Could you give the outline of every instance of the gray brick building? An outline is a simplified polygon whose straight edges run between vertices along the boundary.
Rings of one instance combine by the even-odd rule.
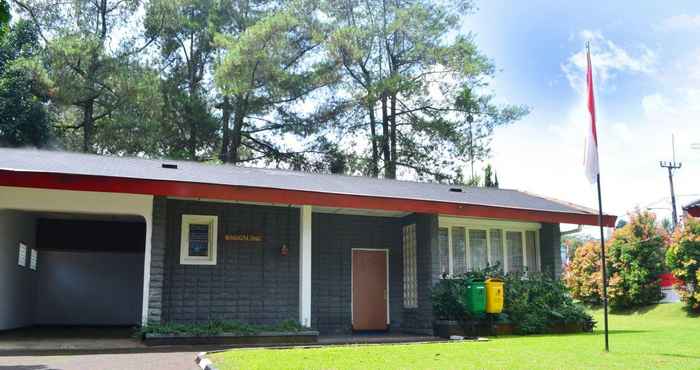
[[[561,273],[560,224],[598,224],[595,210],[514,190],[464,187],[436,184],[191,163],[0,148],[0,226],[6,231],[0,235],[0,330],[31,325],[115,325],[176,322],[183,323],[232,320],[255,324],[272,324],[291,319],[329,334],[357,331],[395,331],[431,334],[433,321],[431,291],[436,282],[443,277],[499,263],[505,271],[539,271],[557,276]],[[603,223],[612,227],[616,217],[604,216]]]

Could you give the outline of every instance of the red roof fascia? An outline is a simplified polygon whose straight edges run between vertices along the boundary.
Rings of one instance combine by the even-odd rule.
[[[598,225],[597,215],[542,211],[490,206],[462,204],[427,200],[416,200],[358,195],[339,194],[269,188],[144,179],[124,178],[120,177],[0,170],[0,185],[22,187],[86,191],[124,193],[239,201],[322,206],[328,207],[382,210],[505,219],[525,221]],[[613,227],[617,216],[603,215],[603,226]]]
[[[696,206],[692,206],[692,207],[685,208],[686,212],[691,216],[694,217],[700,217],[700,207]]]

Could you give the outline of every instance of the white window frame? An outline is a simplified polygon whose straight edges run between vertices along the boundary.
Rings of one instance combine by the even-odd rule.
[[[469,230],[477,230],[486,231],[487,260],[490,266],[492,264],[490,242],[491,244],[490,235],[491,230],[501,230],[503,254],[503,273],[509,273],[510,254],[508,253],[507,232],[519,232],[522,238],[523,260],[523,267],[524,271],[531,271],[527,263],[526,238],[526,231],[533,231],[535,234],[535,250],[537,255],[536,262],[535,271],[540,271],[541,267],[541,248],[539,232],[541,223],[497,220],[468,218],[445,216],[440,216],[438,228],[444,228],[448,229],[449,270],[451,275],[454,270],[452,255],[453,254],[452,235],[452,227],[463,227],[465,234],[466,262],[468,272],[472,269],[471,262],[469,234]]]
[[[217,265],[218,234],[218,217],[214,215],[196,215],[182,214],[181,233],[181,237],[180,264],[185,265]],[[191,224],[205,224],[209,225],[209,235],[208,256],[189,256],[189,233]]]

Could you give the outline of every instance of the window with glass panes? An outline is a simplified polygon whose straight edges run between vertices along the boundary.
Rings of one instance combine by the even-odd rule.
[[[505,272],[540,271],[539,232],[539,225],[535,224],[522,225],[515,223],[506,223],[495,221],[493,225],[482,222],[471,225],[469,221],[463,222],[453,220],[449,222],[441,222],[438,236],[439,246],[440,268],[441,273],[454,275],[477,270],[481,270],[487,267],[497,265]]]

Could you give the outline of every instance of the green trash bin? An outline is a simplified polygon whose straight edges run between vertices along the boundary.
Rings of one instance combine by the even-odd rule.
[[[465,294],[465,301],[468,312],[473,316],[479,316],[485,313],[486,309],[486,294],[485,283],[483,279],[471,279],[466,281]]]

